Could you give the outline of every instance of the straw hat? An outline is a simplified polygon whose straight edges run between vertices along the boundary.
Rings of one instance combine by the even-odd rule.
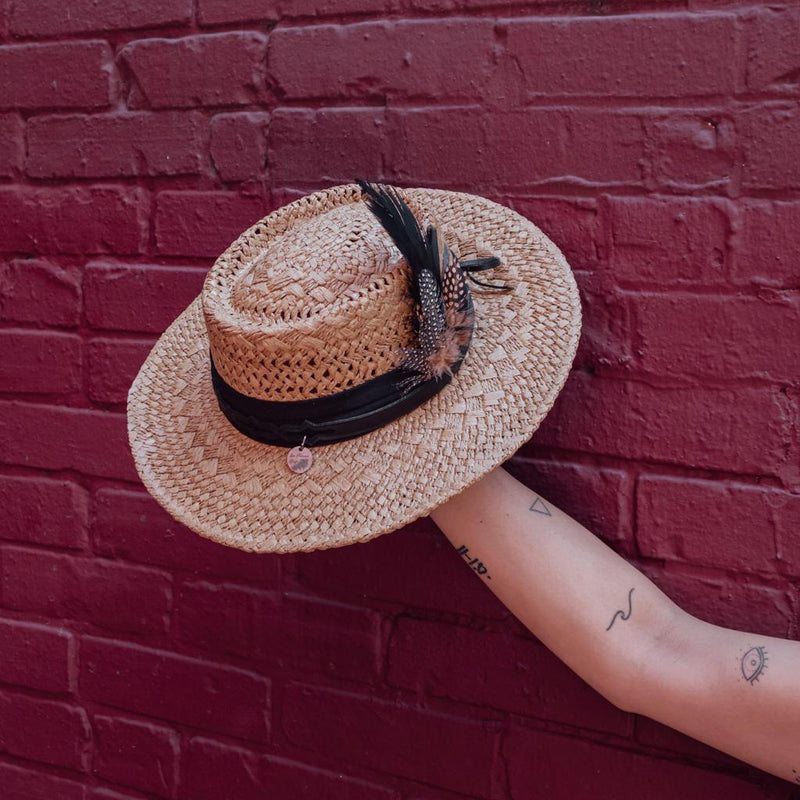
[[[160,337],[128,390],[128,433],[135,464],[145,486],[167,512],[202,536],[242,550],[268,552],[310,551],[367,541],[425,515],[508,459],[537,429],[566,380],[579,340],[581,312],[575,278],[560,251],[534,224],[507,207],[473,194],[426,188],[397,188],[360,181],[315,192],[272,212],[240,235],[215,261],[198,296]]]

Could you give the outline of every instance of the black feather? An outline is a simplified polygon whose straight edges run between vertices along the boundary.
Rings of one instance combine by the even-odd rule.
[[[368,197],[365,202],[389,235],[410,267],[414,278],[411,282],[412,295],[417,303],[421,303],[418,274],[426,268],[438,276],[438,252],[430,248],[416,218],[411,210],[393,187],[369,183],[360,179],[355,180]]]
[[[421,382],[448,372],[455,356],[454,345],[473,329],[472,317],[465,317],[469,304],[469,289],[458,259],[453,256],[438,225],[429,225],[424,234],[412,211],[393,187],[356,180],[367,197],[366,204],[395,243],[411,270],[410,293],[416,303],[415,321],[417,346],[403,348],[406,356],[398,367],[411,375],[399,383],[399,389],[406,390]]]

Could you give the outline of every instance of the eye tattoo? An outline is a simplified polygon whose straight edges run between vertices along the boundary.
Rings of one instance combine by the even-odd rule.
[[[629,605],[627,614],[621,610],[617,610],[613,616],[611,621],[605,631],[609,631],[619,616],[623,621],[627,621],[630,617],[632,612],[632,594],[634,590],[634,586],[629,590],[628,599],[628,603]]]
[[[752,685],[756,682],[765,670],[767,661],[767,654],[764,647],[754,646],[747,650],[741,658],[741,669],[743,677]]]
[[[491,580],[491,576],[488,573],[487,567],[479,559],[472,557],[470,552],[466,545],[461,545],[458,549],[458,554],[462,556],[472,569],[479,575],[486,578],[487,580]]]
[[[539,513],[546,516],[551,517],[552,515],[549,509],[542,499],[538,495],[532,504],[529,509],[529,511]]]

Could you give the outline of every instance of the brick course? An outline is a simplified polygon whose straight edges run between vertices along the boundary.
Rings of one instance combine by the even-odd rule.
[[[161,725],[121,717],[98,714],[92,719],[95,747],[92,768],[93,773],[115,783],[167,798],[171,797],[177,778],[177,761],[179,738],[176,732]]]

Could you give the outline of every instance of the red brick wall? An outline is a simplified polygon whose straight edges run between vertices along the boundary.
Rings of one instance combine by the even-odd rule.
[[[503,3],[492,0],[173,0],[94,3],[87,0],[0,0],[0,502],[0,797],[13,800],[329,798],[403,800],[477,798],[787,798],[792,787],[649,721],[618,711],[580,681],[516,623],[428,520],[364,545],[298,556],[254,556],[216,546],[172,522],[140,487],[127,448],[124,413],[127,388],[154,340],[196,294],[214,257],[255,220],[296,196],[357,177],[475,192],[508,204],[537,223],[565,251],[581,287],[586,326],[573,371],[551,415],[508,467],[631,558],[687,610],[714,622],[778,636],[800,637],[800,495],[797,344],[800,327],[800,4],[697,0]]]

